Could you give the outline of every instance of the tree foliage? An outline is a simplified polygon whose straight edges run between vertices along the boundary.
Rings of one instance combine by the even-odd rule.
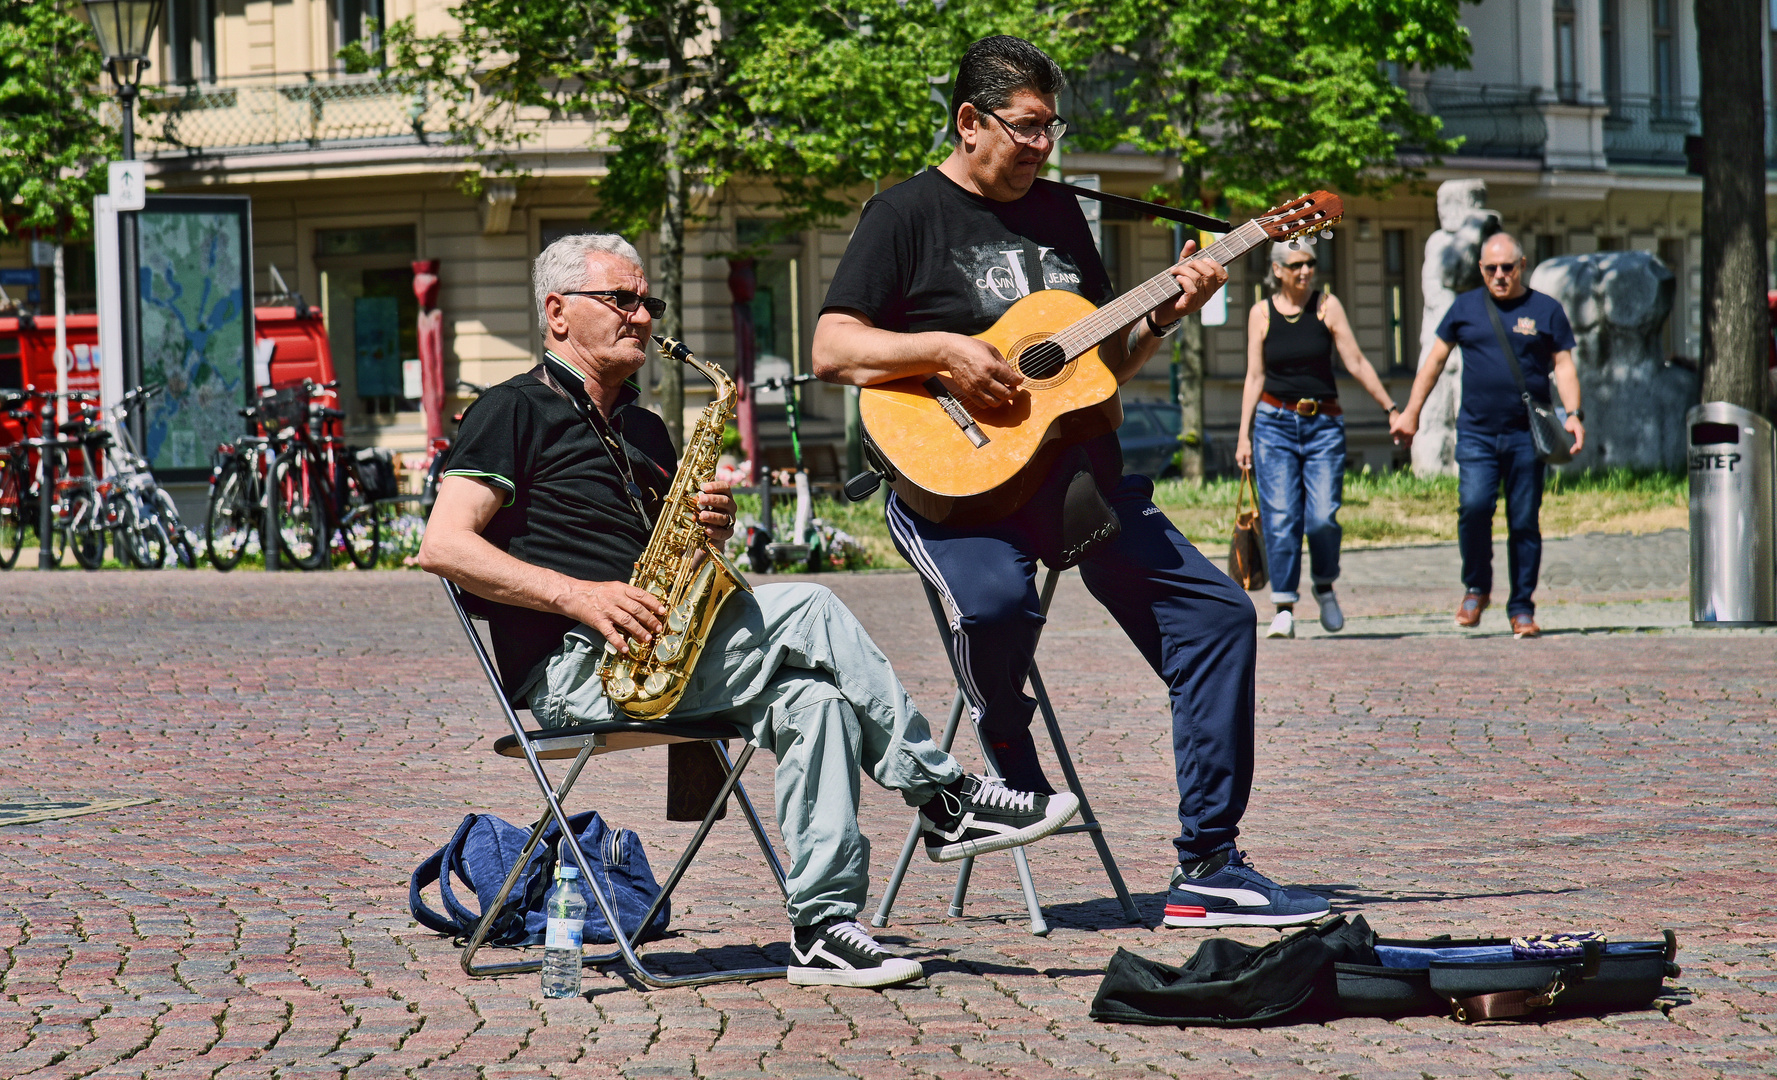
[[[92,200],[105,182],[103,164],[117,155],[117,133],[101,122],[100,105],[107,99],[102,89],[102,63],[90,28],[77,13],[78,5],[62,0],[0,0],[0,236],[17,227],[57,230],[70,237],[89,230]]]
[[[1092,0],[1061,20],[1057,48],[1075,80],[1076,146],[1096,150],[1122,146],[1178,159],[1181,172],[1174,192],[1189,205],[1222,200],[1236,207],[1263,208],[1284,195],[1324,185],[1346,193],[1381,192],[1416,173],[1401,151],[1433,156],[1454,150],[1435,118],[1416,111],[1391,72],[1468,66],[1467,30],[1458,23],[1459,0],[1327,0],[1311,5],[1281,0]]]

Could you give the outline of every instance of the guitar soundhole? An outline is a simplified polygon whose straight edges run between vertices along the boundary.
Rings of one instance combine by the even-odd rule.
[[[1068,359],[1063,348],[1052,340],[1042,340],[1018,351],[1018,368],[1028,379],[1039,381],[1051,380],[1063,373],[1068,364]]]

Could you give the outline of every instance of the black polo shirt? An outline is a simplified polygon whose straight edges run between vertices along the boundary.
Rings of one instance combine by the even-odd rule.
[[[622,471],[588,418],[594,406],[584,391],[582,374],[553,354],[546,354],[545,364],[486,391],[465,413],[443,475],[472,477],[508,495],[482,535],[518,560],[586,581],[628,581],[651,533],[632,505]],[[564,616],[480,600],[476,608],[488,617],[497,662],[507,694],[513,696],[577,623]],[[634,405],[637,389],[627,385],[620,393],[609,425],[623,448],[649,517],[655,517],[676,469],[676,457],[666,426],[656,414]],[[547,368],[559,390],[540,378]]]

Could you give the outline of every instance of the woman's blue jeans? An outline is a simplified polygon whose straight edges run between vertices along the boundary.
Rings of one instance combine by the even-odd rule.
[[[1257,406],[1252,433],[1254,461],[1273,603],[1298,602],[1302,543],[1305,534],[1309,546],[1311,579],[1316,586],[1331,585],[1338,577],[1342,531],[1336,516],[1342,502],[1342,481],[1347,455],[1344,417],[1320,414],[1308,417],[1261,402]]]

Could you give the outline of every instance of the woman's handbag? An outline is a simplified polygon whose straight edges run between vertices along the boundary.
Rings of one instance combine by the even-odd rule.
[[[1572,440],[1552,410],[1529,395],[1517,355],[1506,333],[1497,307],[1490,294],[1485,294],[1483,298],[1499,342],[1526,409],[1530,432],[1538,460],[1548,464],[1565,464],[1572,460]]]
[[[1228,571],[1230,578],[1247,590],[1256,590],[1265,586],[1268,580],[1256,485],[1250,469],[1243,469],[1240,485],[1238,489],[1234,529],[1230,544]],[[1252,509],[1242,510],[1246,494],[1250,489],[1252,496]]]

